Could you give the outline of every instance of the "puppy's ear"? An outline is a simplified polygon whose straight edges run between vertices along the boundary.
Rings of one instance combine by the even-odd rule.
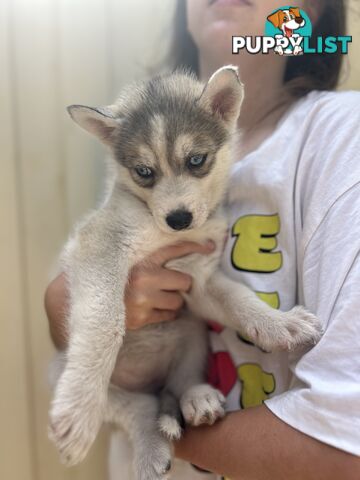
[[[300,8],[292,7],[294,8],[290,8],[290,12],[294,14],[297,18],[301,17]]]
[[[112,143],[114,133],[119,127],[121,122],[121,118],[116,118],[109,107],[94,108],[80,105],[72,105],[67,108],[67,110],[73,120],[85,130],[94,135],[102,142],[108,145]]]
[[[282,10],[278,10],[278,11],[267,17],[267,20],[271,22],[276,28],[279,28],[282,23],[282,18],[284,15],[283,11]]]
[[[216,71],[212,76],[206,85],[199,100],[198,99],[200,105],[225,122],[229,126],[233,126],[233,125],[239,117],[241,105],[244,97],[244,88],[239,78],[237,67],[231,66],[225,66]]]

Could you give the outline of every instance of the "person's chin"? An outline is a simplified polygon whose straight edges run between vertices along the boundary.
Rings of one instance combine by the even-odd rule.
[[[231,35],[245,35],[244,31],[249,29],[248,25],[243,14],[243,9],[239,8],[219,8],[215,9],[210,7],[204,19],[208,27],[219,33],[223,30],[225,32],[231,32]]]
[[[254,14],[254,7],[253,0],[207,0],[208,2],[206,9],[206,13],[205,17],[211,21],[219,24],[224,23],[224,26],[235,26],[245,31],[248,23],[247,19],[252,17]]]
[[[232,36],[240,35],[238,25],[235,21],[227,19],[217,19],[210,22],[205,28],[203,38],[205,44],[210,44],[212,49],[227,50],[231,53],[232,48]]]

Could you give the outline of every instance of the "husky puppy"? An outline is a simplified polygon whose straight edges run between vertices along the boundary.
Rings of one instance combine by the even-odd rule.
[[[182,72],[157,77],[148,82],[135,84],[125,89],[115,104],[104,109],[73,105],[68,110],[74,121],[101,140],[110,150],[107,193],[102,205],[79,223],[62,251],[59,269],[65,272],[71,297],[68,323],[69,345],[66,354],[57,360],[61,364],[50,413],[50,436],[58,448],[64,463],[74,465],[84,458],[105,420],[126,430],[134,446],[134,473],[137,480],[161,480],[171,468],[171,440],[181,436],[181,417],[189,424],[212,423],[224,415],[224,396],[204,381],[208,347],[206,324],[198,318],[213,319],[240,332],[265,350],[291,349],[300,344],[317,341],[319,334],[319,320],[299,306],[287,313],[271,309],[246,287],[227,278],[218,267],[227,226],[222,205],[233,155],[231,150],[243,96],[243,88],[235,67],[229,66],[217,71],[205,86],[188,73]],[[125,331],[124,291],[131,267],[163,246],[186,240],[202,242],[212,238],[218,248],[210,255],[195,254],[168,262],[167,267],[188,273],[193,277],[193,287],[184,297],[188,308],[178,320],[149,326],[137,331]],[[118,386],[108,386],[117,358],[119,363]]]

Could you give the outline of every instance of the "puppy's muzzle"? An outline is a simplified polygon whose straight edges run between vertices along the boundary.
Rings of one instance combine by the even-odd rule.
[[[191,212],[184,210],[176,210],[171,212],[167,215],[166,220],[167,224],[174,230],[182,230],[187,228],[191,225],[193,218],[193,216]]]

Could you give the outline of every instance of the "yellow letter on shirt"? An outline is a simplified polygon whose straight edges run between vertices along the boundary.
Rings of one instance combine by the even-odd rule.
[[[247,363],[238,367],[238,376],[242,385],[242,390],[240,402],[241,409],[260,405],[267,399],[269,394],[273,393],[275,389],[275,379],[273,374],[263,371],[260,365],[251,363]]]
[[[232,254],[232,263],[235,269],[253,272],[260,272],[267,273],[274,272],[280,269],[282,265],[282,256],[281,252],[273,252],[277,247],[277,241],[276,236],[280,230],[280,223],[279,214],[265,216],[263,215],[249,215],[239,218],[233,227],[232,235],[238,237],[233,247]]]

